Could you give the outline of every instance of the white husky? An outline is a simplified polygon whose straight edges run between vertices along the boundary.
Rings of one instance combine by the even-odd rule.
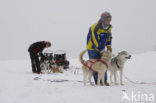
[[[92,69],[97,72],[98,72],[98,80],[97,85],[100,85],[100,80],[102,80],[102,85],[105,85],[104,81],[105,73],[108,68],[107,67],[110,63],[111,62],[112,54],[110,51],[100,53],[102,54],[102,55],[101,59],[104,63],[103,63],[100,61],[96,62],[92,65],[92,64],[91,62],[88,62],[91,61],[93,62],[97,60],[95,59],[91,59],[88,61],[86,61],[84,61],[82,57],[87,50],[85,50],[82,52],[81,53],[79,57],[80,62],[83,63],[88,64],[88,66],[89,66],[93,65],[92,66]],[[93,85],[91,81],[91,77],[93,76],[93,71],[91,70],[87,67],[83,65],[82,67],[83,73],[83,82],[85,86],[86,84],[86,79],[89,73],[89,78],[88,78],[91,85]],[[103,64],[105,63],[106,63],[107,64]]]
[[[110,79],[111,83],[113,83],[112,78],[114,73],[114,79],[116,86],[117,84],[117,76],[116,78],[117,71],[120,71],[120,85],[123,85],[122,79],[123,75],[123,71],[124,65],[126,61],[126,60],[131,58],[131,55],[127,54],[129,53],[125,51],[121,51],[123,52],[119,52],[117,56],[112,59],[110,65],[109,64],[110,75]]]

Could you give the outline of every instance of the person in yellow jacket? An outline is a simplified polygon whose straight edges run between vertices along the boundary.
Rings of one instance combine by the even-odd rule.
[[[103,13],[102,13],[99,21],[90,27],[89,32],[87,36],[87,46],[88,54],[90,59],[100,59],[101,57],[101,53],[99,52],[104,51],[106,46],[108,51],[109,49],[112,53],[111,43],[112,39],[112,35],[111,31],[112,27],[110,23],[112,18],[111,14],[109,12],[105,12]],[[97,75],[98,77],[97,73],[95,73],[93,74],[94,78],[95,84],[97,84]],[[107,73],[106,71],[105,78],[105,83],[108,87],[110,85],[107,82]]]

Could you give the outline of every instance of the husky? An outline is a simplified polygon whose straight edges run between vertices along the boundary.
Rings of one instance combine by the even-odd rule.
[[[83,51],[82,51],[79,57],[79,61],[83,64],[84,63],[88,65],[89,66],[93,65],[92,66],[92,67],[93,70],[92,70],[90,70],[87,66],[83,65],[82,67],[83,73],[83,84],[86,85],[86,79],[89,73],[89,75],[88,80],[89,78],[89,82],[93,87],[93,83],[91,82],[91,78],[93,75],[93,71],[94,70],[95,71],[98,73],[98,80],[97,85],[100,85],[100,81],[102,81],[102,85],[105,85],[104,80],[106,70],[107,72],[108,67],[107,67],[110,63],[111,62],[112,54],[110,51],[106,51],[101,53],[101,60],[106,63],[107,64],[105,64],[100,61],[98,61],[93,64],[90,62],[88,61],[92,61],[92,62],[96,61],[96,59],[92,59],[85,61],[84,61],[82,57],[83,57],[83,56],[87,50],[87,49]]]
[[[43,59],[40,65],[41,71],[47,73],[45,72],[50,73],[52,72],[51,64],[49,60],[48,59],[44,59],[44,61]]]
[[[49,59],[46,59],[42,61],[40,66],[42,71],[42,72],[47,73],[53,73],[51,72],[56,73],[63,73],[62,67],[63,68],[62,66],[57,66],[56,64],[52,64]]]
[[[52,69],[53,73],[63,73],[63,66],[60,66],[54,65]]]
[[[123,70],[125,63],[127,60],[128,59],[132,58],[131,57],[131,55],[129,55],[127,51],[123,51],[119,52],[117,56],[113,58],[112,59],[108,69],[110,72],[110,79],[111,83],[113,83],[112,78],[114,74],[114,77],[115,85],[119,84],[117,83],[117,79],[116,74],[117,76],[117,71],[120,71],[120,85],[124,85],[122,80],[123,74]]]

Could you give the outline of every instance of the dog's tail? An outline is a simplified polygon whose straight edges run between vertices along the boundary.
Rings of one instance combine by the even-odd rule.
[[[86,48],[84,51],[82,51],[79,57],[79,61],[82,63],[83,61],[84,63],[83,56],[87,50]]]

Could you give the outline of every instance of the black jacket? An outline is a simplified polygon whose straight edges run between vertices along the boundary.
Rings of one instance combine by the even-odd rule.
[[[29,52],[35,54],[33,53],[37,54],[38,53],[42,56],[43,56],[42,52],[46,46],[45,41],[41,41],[31,44],[29,48],[28,49]]]

